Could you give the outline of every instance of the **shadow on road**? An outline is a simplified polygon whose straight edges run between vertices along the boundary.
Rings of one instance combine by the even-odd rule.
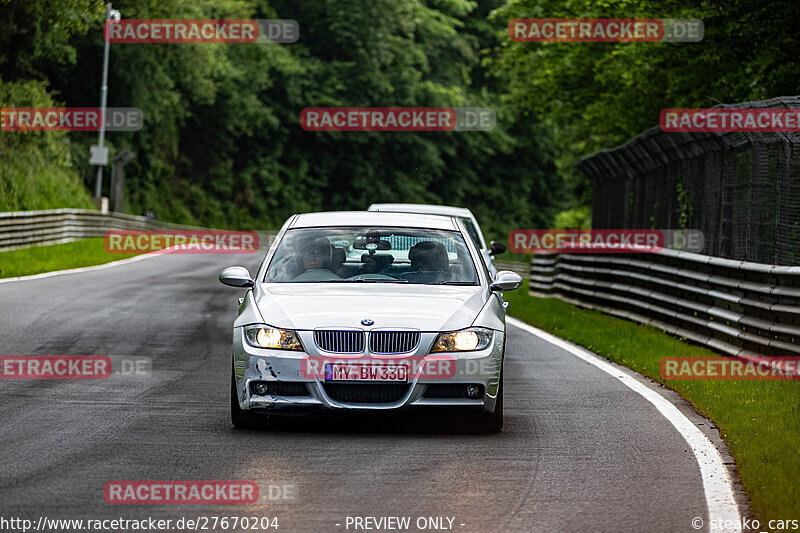
[[[463,435],[473,434],[477,437],[499,437],[503,433],[486,433],[470,426],[470,422],[463,418],[454,420],[453,416],[435,416],[389,415],[383,414],[376,416],[357,414],[344,414],[332,416],[267,417],[259,427],[252,429],[240,429],[232,427],[230,431],[255,434],[275,432],[286,433],[363,434],[396,434]]]

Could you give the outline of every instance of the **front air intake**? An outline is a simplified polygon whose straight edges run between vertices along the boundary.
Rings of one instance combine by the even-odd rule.
[[[363,331],[349,330],[314,330],[314,340],[317,347],[322,351],[333,353],[359,353],[363,352],[365,343]]]
[[[410,331],[374,331],[370,333],[369,346],[370,352],[376,354],[393,354],[408,353],[414,351],[420,342],[420,332]]]

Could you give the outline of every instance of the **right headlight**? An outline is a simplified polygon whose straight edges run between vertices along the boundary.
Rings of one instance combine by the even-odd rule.
[[[244,332],[247,343],[254,347],[285,350],[295,350],[302,351],[303,347],[295,330],[280,329],[264,325],[252,325],[244,327]]]
[[[431,352],[445,352],[472,351],[483,350],[491,344],[493,336],[493,331],[485,328],[469,328],[463,330],[440,333],[433,345]]]

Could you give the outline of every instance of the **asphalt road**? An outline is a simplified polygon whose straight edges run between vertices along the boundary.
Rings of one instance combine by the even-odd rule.
[[[278,516],[281,531],[346,531],[346,516],[408,516],[415,532],[417,517],[451,517],[454,531],[557,531],[670,532],[693,531],[691,519],[706,516],[705,500],[696,458],[678,432],[644,399],[604,372],[521,330],[509,326],[505,372],[505,429],[501,434],[483,435],[416,429],[413,421],[380,424],[347,419],[319,426],[307,421],[274,431],[234,431],[229,420],[230,329],[241,292],[221,285],[215,277],[223,267],[240,263],[254,270],[261,256],[165,255],[102,270],[0,285],[0,354],[148,356],[154,369],[149,376],[96,380],[0,381],[0,518],[171,518],[206,516]],[[298,490],[295,502],[242,505],[112,505],[104,502],[103,487],[108,480],[202,480],[240,479],[293,484]],[[680,408],[718,443],[715,429],[681,402]]]

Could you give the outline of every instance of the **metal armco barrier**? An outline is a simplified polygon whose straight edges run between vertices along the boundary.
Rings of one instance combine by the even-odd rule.
[[[102,237],[107,231],[118,230],[156,231],[161,230],[200,230],[206,228],[168,223],[144,217],[118,213],[103,214],[98,211],[66,208],[51,210],[0,213],[0,252],[37,245],[58,244],[91,237]],[[258,232],[261,248],[266,247],[273,241],[276,231]]]
[[[528,265],[524,262],[500,261],[495,261],[495,265],[499,271],[506,270],[512,271],[520,274],[523,278],[527,278],[530,269]]]
[[[599,151],[581,160],[577,166],[592,182],[593,196],[592,229],[684,228],[701,230],[705,238],[704,253],[728,259],[787,265],[800,264],[800,225],[796,214],[800,211],[800,133],[735,133],[665,132],[656,126],[632,138],[623,145]],[[800,97],[792,96],[761,101],[713,106],[720,109],[800,109]]]
[[[670,333],[734,356],[753,357],[761,355],[800,356],[800,267],[778,266],[726,259],[663,249],[660,253],[642,254],[541,254],[534,257],[530,269],[530,293],[535,296],[556,297],[570,303],[653,326]]]

